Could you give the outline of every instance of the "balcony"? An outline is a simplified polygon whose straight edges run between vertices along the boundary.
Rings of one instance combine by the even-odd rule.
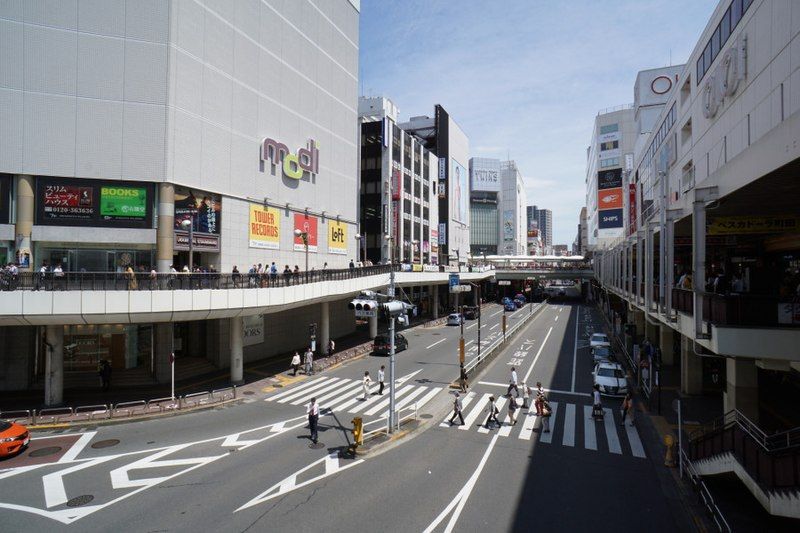
[[[745,293],[717,294],[708,293],[701,293],[703,304],[703,321],[721,327],[800,327],[800,302],[790,301],[786,302],[781,300],[777,295],[768,295]],[[679,311],[693,316],[693,291],[673,288],[672,293],[673,308]]]

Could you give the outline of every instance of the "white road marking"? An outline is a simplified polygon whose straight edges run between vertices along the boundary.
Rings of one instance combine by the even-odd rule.
[[[468,329],[472,329],[472,328],[477,326],[477,322],[471,325],[466,327],[465,329],[470,330]]]
[[[428,527],[424,531],[424,533],[431,533],[444,519],[450,512],[454,510],[453,514],[445,529],[445,533],[450,533],[453,529],[479,477],[500,435],[495,435],[490,442],[486,451],[473,474],[456,496]]]
[[[579,313],[576,317],[576,322],[574,343],[572,371],[571,388],[572,393],[575,391],[576,373],[577,351],[578,335]]]
[[[292,393],[278,400],[278,403],[286,403],[302,397],[307,393],[321,389],[333,383],[341,380],[341,378],[332,378],[315,383],[312,387],[298,388],[293,390]]]
[[[548,443],[552,443],[552,437],[554,430],[556,422],[558,409],[558,403],[553,401],[549,401],[552,410],[550,418],[550,432],[546,433],[543,430],[540,437],[540,442]]]
[[[425,348],[428,349],[429,349],[445,341],[446,339],[443,338],[430,345]]]
[[[418,409],[425,405],[427,403],[440,392],[441,388],[437,388],[430,391],[424,396],[416,402],[417,408]]]
[[[597,450],[597,445],[595,427],[595,421],[592,416],[592,406],[584,406],[584,448],[592,450]]]
[[[490,318],[496,316],[504,311],[501,309],[496,312],[490,315]]]
[[[533,431],[537,418],[535,411],[529,411],[525,416],[521,430],[520,434],[518,436],[519,439],[530,440],[532,436]]]
[[[333,390],[337,391],[340,390],[343,385],[348,385],[347,381],[334,378],[334,379],[324,384],[320,387],[314,390],[310,389],[303,391],[296,395],[287,397],[279,401],[279,403],[289,403],[293,405],[300,405],[309,402],[311,398],[322,394],[326,394]]]
[[[551,333],[553,328],[550,327],[531,365],[523,380],[524,383],[528,383],[530,375],[538,359],[541,354],[544,347]]]
[[[395,379],[395,383],[399,385],[404,383],[422,371],[422,369],[417,370],[406,375],[399,378]]]
[[[466,396],[462,398],[462,417],[464,410],[471,402],[476,396],[474,392],[470,391]],[[440,427],[450,427],[449,421],[453,413],[452,408],[450,412],[442,423],[440,423]]]
[[[555,321],[558,321],[558,319],[560,315],[556,315],[555,317]]]
[[[591,394],[587,393],[574,392],[555,389],[542,388],[545,392],[549,392],[559,394],[578,396],[585,397],[591,397]],[[478,384],[506,388],[508,387],[508,383],[502,383],[483,381],[479,381]]]
[[[281,398],[295,393],[300,390],[305,389],[321,382],[326,381],[331,378],[321,377],[316,379],[312,380],[294,387],[270,397],[266,398],[265,401],[273,401]]]
[[[489,329],[491,330],[496,328],[500,326],[500,324],[496,324],[492,326]]]
[[[465,347],[474,342],[475,342],[475,340],[472,340],[465,342]]]
[[[610,452],[616,454],[622,454],[620,443],[615,426],[614,418],[611,409],[605,407],[603,410],[605,414],[604,419],[604,427]]]
[[[562,445],[567,446],[574,447],[575,441],[575,421],[576,413],[575,404],[570,403],[566,405],[565,414],[564,433],[562,439]]]
[[[390,402],[389,394],[375,397],[383,400],[370,409],[364,412],[365,415],[370,416],[374,415],[380,411],[387,408]],[[395,398],[398,398],[417,389],[410,385],[407,385],[397,390],[396,389]],[[354,409],[351,409],[350,412],[357,412],[361,410],[363,406],[358,406]]]
[[[487,324],[483,324],[482,326],[481,324],[481,329],[484,328],[485,328],[489,325]]]
[[[465,424],[459,427],[460,430],[467,430],[471,428],[471,427],[483,412],[484,405],[488,403],[490,395],[489,393],[485,393],[476,403],[472,410],[469,412],[465,418]]]
[[[626,424],[625,427],[631,449],[632,455],[639,458],[647,458],[643,448],[642,443],[638,435],[638,433],[635,427],[628,424]]]
[[[495,404],[500,414],[497,417],[501,417],[503,412],[503,408],[506,402],[506,398],[501,396],[502,397],[497,398]],[[485,424],[478,429],[478,433],[487,433],[491,430],[485,426]],[[487,417],[488,419],[488,413],[486,413]],[[501,426],[502,428],[502,423]]]
[[[349,383],[325,395],[317,397],[317,403],[323,408],[328,406],[324,403],[331,399],[331,398],[340,396],[347,397],[352,394],[356,393],[356,391],[361,389],[361,382],[354,380]]]
[[[73,461],[77,456],[89,443],[96,434],[96,431],[84,432],[80,437],[66,453],[59,459],[58,463],[61,463]]]

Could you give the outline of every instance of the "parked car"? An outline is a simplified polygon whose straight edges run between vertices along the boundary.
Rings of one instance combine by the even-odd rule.
[[[385,334],[377,335],[373,342],[373,353],[376,355],[390,355],[390,341],[389,336]],[[395,333],[395,353],[408,349],[408,340],[401,334]]]
[[[0,420],[0,457],[9,457],[17,454],[23,450],[29,444],[30,436],[26,427],[17,423]]]
[[[501,299],[501,304],[505,305],[507,303],[512,301],[511,297],[505,296]]]
[[[473,320],[478,318],[480,314],[480,308],[477,306],[465,306],[463,309],[463,314],[465,319],[469,320]]]
[[[453,325],[459,326],[460,325],[464,322],[464,318],[461,314],[457,313],[452,313],[448,315],[447,320],[447,324],[448,326]]]
[[[591,351],[594,362],[605,361],[610,361],[614,359],[614,356],[610,346],[597,346],[593,348],[592,347]]]
[[[594,384],[599,386],[600,393],[604,395],[615,396],[622,396],[628,393],[628,387],[625,372],[622,366],[618,363],[606,362],[600,362],[595,367],[593,372],[594,380]]]
[[[510,311],[512,312],[518,309],[516,305],[513,301],[509,300],[504,303],[504,311]]]
[[[611,344],[608,336],[602,333],[594,333],[590,338],[590,345],[593,349],[598,346],[610,346]]]
[[[524,303],[526,303],[526,299],[524,295],[521,293],[517,293],[514,298],[515,300],[519,300]]]

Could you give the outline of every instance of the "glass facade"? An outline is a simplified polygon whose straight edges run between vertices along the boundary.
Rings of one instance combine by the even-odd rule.
[[[471,246],[484,247],[491,247],[496,251],[499,232],[497,204],[472,202],[470,206],[470,217],[471,222],[470,233],[470,242]]]
[[[152,371],[153,341],[153,325],[130,325],[117,324],[113,325],[64,325],[64,371],[77,372],[97,372],[99,361],[108,360],[114,370],[124,370],[142,367],[148,371]]]
[[[60,245],[53,243],[43,243],[36,246],[35,256],[47,262],[52,267],[61,263],[63,271],[76,272],[110,272],[121,271],[130,266],[135,269],[141,265],[148,270],[155,265],[155,250],[151,247],[143,248],[133,245],[129,245],[123,248],[98,248],[85,245],[64,243]]]

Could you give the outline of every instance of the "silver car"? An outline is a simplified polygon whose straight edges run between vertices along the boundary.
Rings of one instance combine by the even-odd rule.
[[[593,372],[594,384],[599,386],[600,394],[610,396],[624,396],[628,391],[628,386],[625,372],[622,366],[618,363],[606,362],[601,362],[596,364]]]

